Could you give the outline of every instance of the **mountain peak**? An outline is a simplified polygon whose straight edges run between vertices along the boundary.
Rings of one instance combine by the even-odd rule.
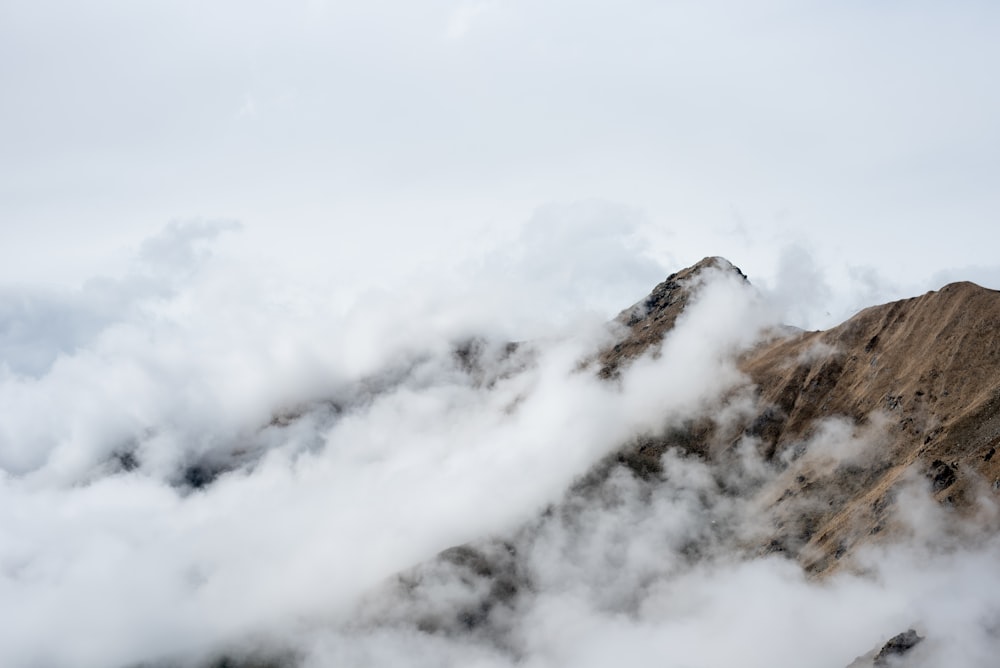
[[[601,365],[600,376],[605,377],[615,376],[622,364],[640,355],[653,345],[657,344],[674,325],[678,317],[687,306],[695,290],[708,272],[735,273],[744,281],[749,282],[745,274],[727,259],[719,256],[708,256],[691,266],[671,274],[643,299],[624,310],[614,320],[629,329],[627,335],[612,348],[605,351],[599,358]]]

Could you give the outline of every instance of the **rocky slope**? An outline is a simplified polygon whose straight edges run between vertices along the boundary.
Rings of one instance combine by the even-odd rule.
[[[868,308],[828,331],[778,333],[742,356],[739,363],[754,390],[757,412],[742,425],[741,435],[753,437],[766,460],[779,463],[796,455],[795,451],[817,433],[824,420],[841,418],[860,429],[877,421],[879,436],[854,458],[865,465],[841,465],[828,472],[807,466],[791,466],[771,489],[770,509],[780,518],[767,548],[793,552],[810,572],[822,575],[859,545],[887,537],[885,519],[899,482],[916,470],[928,477],[936,499],[960,512],[970,512],[976,495],[985,487],[1000,488],[1000,458],[995,458],[1000,438],[1000,293],[968,282],[951,284],[922,296]],[[602,373],[607,375],[657,344],[670,329],[691,295],[684,282],[706,267],[719,266],[743,274],[722,258],[707,258],[695,266],[668,278],[644,301],[619,315],[629,331],[623,340],[602,356]],[[708,424],[688,435],[685,446],[711,455],[733,445]],[[640,473],[654,465],[651,460],[673,444],[668,438],[627,453],[626,461]],[[792,509],[782,513],[783,503]]]

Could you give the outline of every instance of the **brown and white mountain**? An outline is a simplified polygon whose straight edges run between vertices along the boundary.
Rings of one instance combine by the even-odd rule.
[[[520,526],[458,545],[394,577],[367,598],[343,633],[376,635],[386,630],[488,649],[517,664],[531,657],[531,621],[558,591],[614,616],[642,619],[650,591],[678,586],[685,576],[701,577],[720,564],[784,563],[817,589],[840,578],[870,575],[881,549],[914,544],[933,553],[974,546],[1000,534],[996,497],[1000,479],[1000,293],[969,283],[954,283],[918,297],[871,307],[825,332],[771,326],[731,352],[738,379],[683,415],[671,414],[612,447],[554,503]],[[722,258],[709,258],[672,275],[614,320],[614,340],[579,364],[578,373],[595,375],[608,386],[625,381],[633,368],[656,359],[712,281],[750,282],[738,268]],[[856,665],[927,665],[920,652],[943,652],[940,638],[917,617],[901,628],[883,628],[878,646],[855,646]],[[489,345],[475,339],[455,347],[455,367],[485,387],[534,363],[530,344]],[[233,650],[212,666],[298,665],[295,649],[261,655]],[[270,425],[279,429],[296,422],[303,410],[285,412]],[[1000,629],[982,631],[988,638],[1000,638]],[[828,665],[805,657],[799,665]]]

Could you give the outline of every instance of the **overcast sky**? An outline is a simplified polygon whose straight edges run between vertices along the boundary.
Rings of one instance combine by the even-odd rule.
[[[238,220],[243,229],[223,246],[241,263],[267,262],[315,283],[390,286],[413,273],[462,272],[525,242],[552,217],[569,240],[611,230],[664,272],[690,264],[706,255],[724,255],[763,283],[819,270],[836,293],[847,283],[893,285],[870,296],[890,298],[960,277],[1000,286],[997,253],[1000,160],[1000,91],[995,83],[1000,54],[1000,5],[972,0],[949,2],[704,1],[434,0],[193,2],[2,0],[0,9],[0,282],[68,285],[123,271],[139,244],[171,221]],[[588,273],[579,255],[554,248],[549,261],[575,276]]]

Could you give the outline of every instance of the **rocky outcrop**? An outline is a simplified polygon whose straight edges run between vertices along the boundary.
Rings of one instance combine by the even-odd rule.
[[[891,666],[902,668],[908,665],[914,665],[908,660],[912,658],[911,651],[925,639],[913,629],[908,630],[893,637],[878,649],[871,651],[852,662],[847,668],[879,668]]]
[[[624,327],[626,333],[620,340],[599,355],[600,375],[605,378],[614,377],[620,368],[631,360],[657,346],[674,326],[677,319],[690,302],[706,272],[716,271],[734,273],[747,282],[746,275],[726,259],[719,257],[707,257],[694,265],[672,274],[664,281],[655,287],[647,297],[622,311],[615,319],[616,324]]]

